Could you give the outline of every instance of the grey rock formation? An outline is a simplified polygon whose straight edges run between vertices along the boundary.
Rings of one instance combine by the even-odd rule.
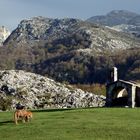
[[[0,29],[0,45],[4,44],[3,43],[10,34],[10,31],[3,26],[1,26]]]
[[[81,89],[76,89],[71,86],[63,84],[58,83],[51,79],[33,73],[25,72],[20,70],[18,71],[12,70],[8,70],[6,71],[0,71],[0,98],[4,98],[5,100],[10,98],[11,100],[11,104],[10,109],[15,109],[15,105],[19,102],[26,107],[31,109],[42,108],[68,108],[89,107],[101,107],[105,105],[105,97],[103,96],[99,96],[92,93],[82,91]]]
[[[34,46],[35,43],[41,40],[52,43],[52,45],[61,44],[62,44],[66,46],[76,46],[80,43],[81,47],[79,51],[84,48],[85,50],[81,50],[85,52],[86,52],[87,48],[91,51],[97,51],[99,52],[103,50],[108,50],[112,51],[116,49],[120,49],[120,48],[124,49],[132,47],[132,43],[134,48],[139,46],[139,45],[131,36],[113,31],[107,28],[99,26],[94,24],[90,24],[86,22],[76,19],[52,19],[41,17],[34,17],[34,18],[27,20],[25,20],[21,21],[17,28],[13,31],[9,37],[5,42],[5,44],[9,44],[13,43],[13,39],[16,46],[22,46],[26,45],[30,46]],[[83,44],[80,42],[84,42]]]
[[[12,32],[11,36],[7,39],[5,43],[12,41],[10,39],[14,38],[16,42],[22,43],[34,41],[43,40],[50,40],[48,39],[54,40],[61,37],[61,38],[65,37],[68,33],[68,32],[72,33],[73,32],[75,28],[73,27],[81,20],[75,19],[54,19],[42,17],[41,16],[39,17],[34,17],[30,19],[26,20],[22,20],[16,29]]]
[[[127,24],[122,24],[118,25],[111,27],[110,28],[120,32],[124,32],[132,34],[137,37],[140,37],[140,26],[131,25]]]

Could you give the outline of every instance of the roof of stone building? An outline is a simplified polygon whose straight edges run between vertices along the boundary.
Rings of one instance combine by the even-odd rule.
[[[136,87],[140,87],[140,83],[137,83],[133,81],[127,81],[119,79],[118,81],[115,81],[108,84],[106,85],[111,85],[116,83],[119,82],[120,82],[131,85],[135,85]]]

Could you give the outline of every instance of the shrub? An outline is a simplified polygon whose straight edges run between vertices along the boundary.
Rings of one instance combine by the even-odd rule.
[[[79,88],[85,91],[91,92],[97,95],[104,95],[105,97],[106,93],[106,89],[105,85],[99,84],[85,85],[86,84],[81,85],[83,84],[76,84],[78,85],[74,85],[74,87]]]
[[[12,109],[11,108],[12,102],[12,98],[8,97],[0,97],[0,110],[4,111]]]

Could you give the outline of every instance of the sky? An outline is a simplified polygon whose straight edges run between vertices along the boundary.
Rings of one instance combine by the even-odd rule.
[[[41,16],[53,18],[76,18],[85,20],[86,19],[93,16],[100,15],[104,15],[113,10],[126,10],[134,12],[140,14],[140,0],[0,0],[0,26],[4,26],[8,28],[9,30],[13,30],[17,27],[21,20],[26,19],[37,16]]]

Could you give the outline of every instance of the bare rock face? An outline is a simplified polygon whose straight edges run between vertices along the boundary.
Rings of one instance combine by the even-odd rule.
[[[92,93],[82,91],[81,89],[76,89],[71,86],[63,84],[58,83],[51,79],[33,73],[25,72],[20,70],[18,71],[12,70],[8,70],[6,71],[0,71],[0,97],[1,101],[2,99],[6,102],[10,104],[9,110],[10,109],[15,109],[15,105],[19,102],[26,107],[31,109],[40,108],[68,108],[89,107],[101,107],[105,105],[105,97],[103,96],[99,96]],[[10,100],[12,102],[7,102]]]
[[[81,46],[80,50],[81,49],[90,49],[90,51],[95,52],[93,51],[100,52],[105,50],[109,50],[112,51],[118,49],[123,49],[130,48],[132,47],[131,43],[133,42],[133,47],[137,47],[138,45],[131,36],[113,31],[109,29],[108,28],[82,21],[83,20],[69,18],[63,19],[53,19],[42,17],[33,17],[33,18],[26,20],[22,20],[18,26],[11,34],[5,42],[4,44],[8,44],[13,43],[12,41],[14,40],[14,44],[17,46],[26,45],[30,46],[34,46],[36,42],[40,41],[40,40],[48,42],[51,42],[53,46],[58,45],[56,44],[61,44],[65,46]]]
[[[10,31],[3,26],[1,27],[0,28],[0,45],[2,45],[2,44],[10,34]]]
[[[26,19],[21,21],[17,28],[13,31],[10,37],[6,40],[5,44],[8,44],[6,43],[11,42],[11,39],[15,38],[15,42],[22,43],[27,43],[27,42],[31,44],[35,42],[32,41],[46,40],[50,40],[49,39],[53,40],[67,36],[68,34],[73,32],[75,28],[76,24],[77,26],[80,20],[76,19],[68,19],[70,18],[62,19],[55,19],[47,18],[39,16],[40,17],[34,17],[30,19]]]

